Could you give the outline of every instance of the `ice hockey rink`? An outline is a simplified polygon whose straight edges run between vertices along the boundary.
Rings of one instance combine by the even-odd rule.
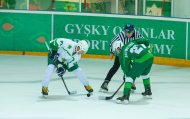
[[[77,91],[77,95],[68,95],[61,79],[54,73],[49,86],[49,95],[46,99],[41,96],[41,80],[43,79],[45,70],[47,65],[47,60],[45,56],[31,56],[9,55],[0,55],[0,119],[190,119],[190,68],[158,65],[153,65],[151,73],[152,99],[147,99],[141,96],[141,92],[144,90],[142,81],[139,77],[136,81],[137,90],[131,94],[130,103],[127,105],[116,104],[115,100],[117,97],[122,95],[123,87],[113,99],[108,101],[99,99],[99,97],[112,95],[114,92],[122,82],[122,77],[123,75],[121,70],[114,75],[113,79],[109,86],[109,93],[105,94],[98,91],[108,71],[112,65],[114,61],[95,59],[83,59],[79,62],[79,66],[84,70],[91,85],[94,89],[94,93],[91,97],[87,97],[85,89],[77,78],[75,78],[73,73],[66,73],[64,76],[65,81],[70,91]]]

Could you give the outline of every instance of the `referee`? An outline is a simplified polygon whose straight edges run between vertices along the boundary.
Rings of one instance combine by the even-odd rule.
[[[138,31],[135,30],[137,29],[135,29],[133,24],[126,24],[123,31],[122,31],[111,40],[110,47],[110,58],[112,59],[114,55],[112,48],[113,41],[114,42],[119,40],[122,41],[124,45],[129,42],[135,40],[137,40],[143,37]],[[114,62],[113,66],[112,66],[107,75],[105,79],[100,88],[100,92],[108,92],[108,85],[111,80],[111,79],[115,73],[116,73],[120,66],[119,58],[120,57],[116,56]],[[133,85],[132,89],[135,90],[136,88],[134,84]]]

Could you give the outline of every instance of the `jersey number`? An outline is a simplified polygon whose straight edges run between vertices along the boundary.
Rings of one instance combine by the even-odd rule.
[[[139,45],[134,45],[134,46],[130,48],[130,53],[133,53],[140,54],[140,53],[143,49],[144,48],[137,46]]]

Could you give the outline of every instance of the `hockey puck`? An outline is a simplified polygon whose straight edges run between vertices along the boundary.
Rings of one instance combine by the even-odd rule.
[[[92,95],[89,93],[88,92],[87,97],[90,97]]]

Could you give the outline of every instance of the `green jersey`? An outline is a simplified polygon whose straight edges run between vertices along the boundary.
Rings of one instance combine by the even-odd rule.
[[[149,42],[142,40],[138,40],[140,41],[136,41],[130,42],[122,47],[122,48],[119,55],[119,59],[121,66],[122,69],[125,74],[127,74],[130,69],[131,65],[131,64],[136,62],[138,63],[142,63],[148,60],[148,59],[153,57],[153,54],[151,53],[149,47],[148,49]]]

